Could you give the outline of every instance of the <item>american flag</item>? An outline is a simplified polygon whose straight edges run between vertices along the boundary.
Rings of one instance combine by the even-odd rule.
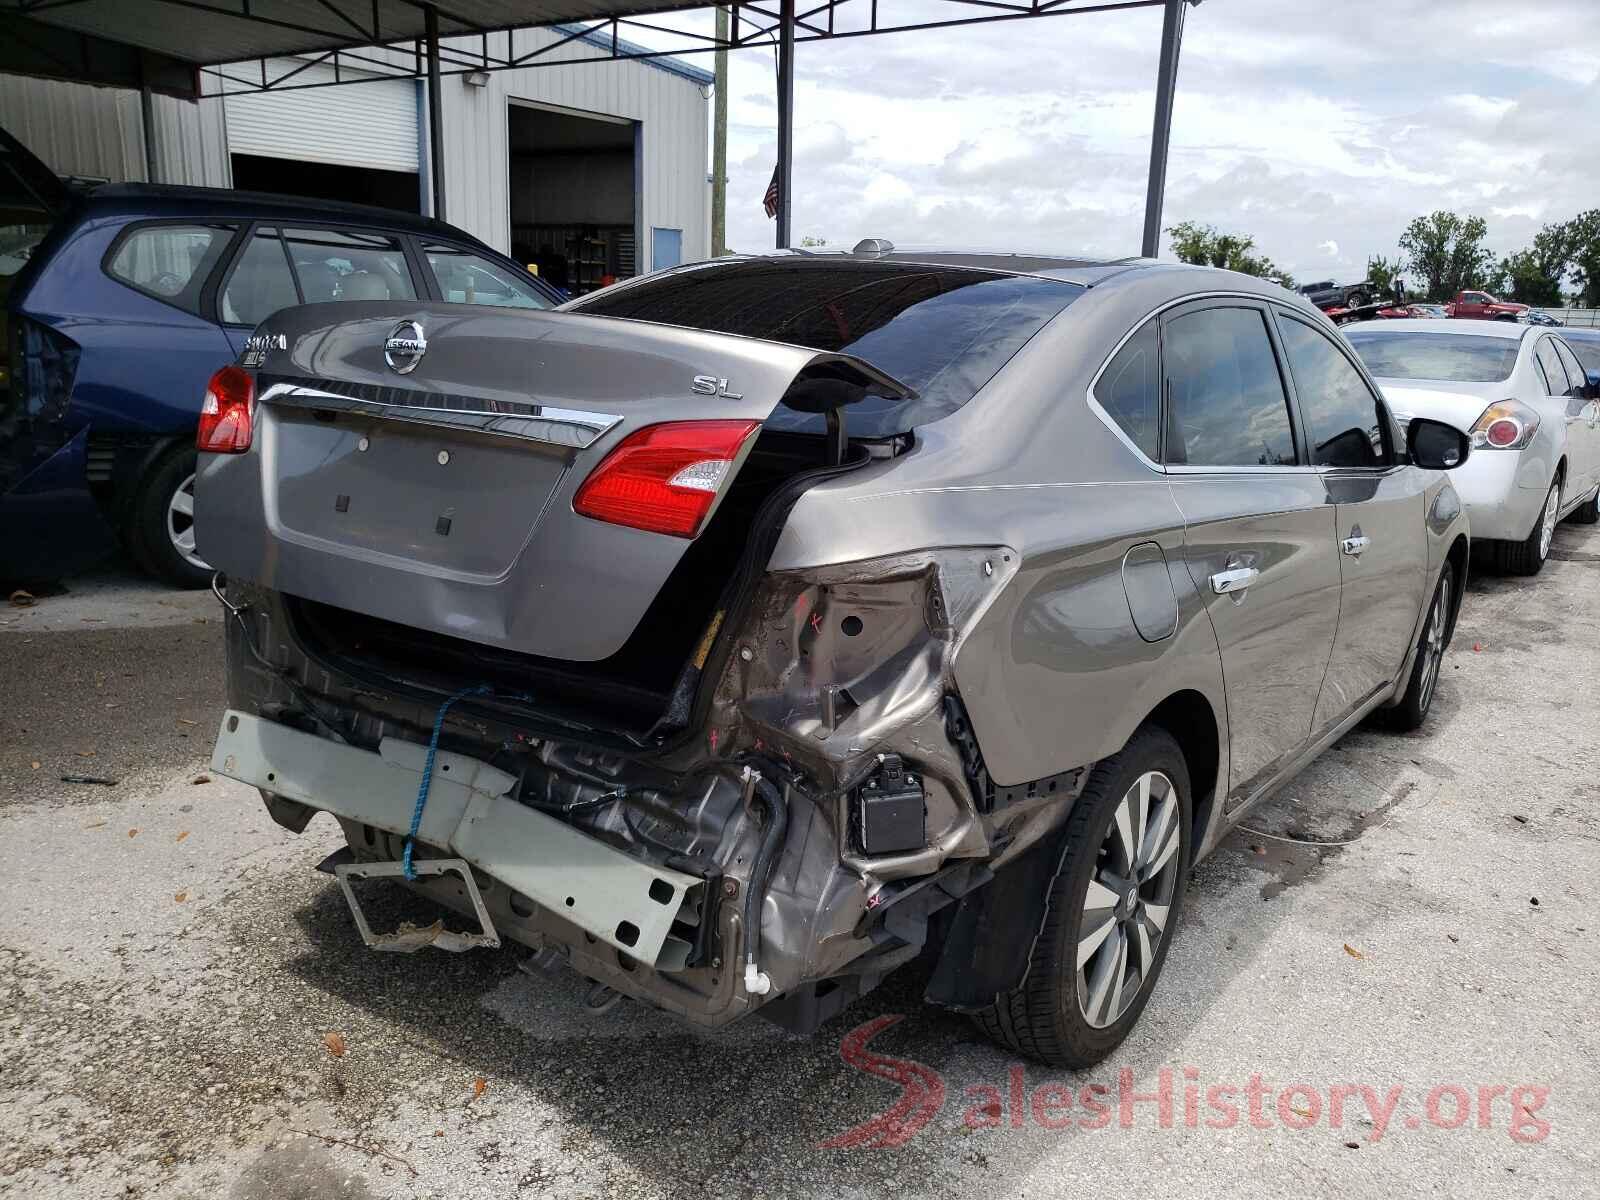
[[[775,219],[778,213],[779,201],[779,186],[778,169],[775,165],[772,177],[763,199],[763,205],[765,212],[769,219]]]

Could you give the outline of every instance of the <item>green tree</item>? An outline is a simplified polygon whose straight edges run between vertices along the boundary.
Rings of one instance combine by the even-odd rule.
[[[1600,308],[1600,207],[1583,212],[1567,224],[1570,242],[1570,268],[1577,284],[1579,307]]]
[[[1399,247],[1406,257],[1407,270],[1426,290],[1427,299],[1433,301],[1447,300],[1463,289],[1484,288],[1496,265],[1493,255],[1482,244],[1487,232],[1486,222],[1480,217],[1440,210],[1413,220],[1399,238]]]
[[[1562,304],[1562,284],[1572,266],[1576,221],[1548,224],[1535,235],[1532,246],[1505,256],[1500,262],[1499,271],[1504,277],[1503,286],[1513,300],[1540,306],[1554,306]]]
[[[1401,265],[1398,259],[1389,260],[1380,255],[1369,256],[1366,271],[1366,278],[1373,286],[1374,298],[1395,298],[1403,301],[1406,297],[1401,294],[1402,282],[1400,277]]]
[[[1293,278],[1280,269],[1267,257],[1253,253],[1254,237],[1221,232],[1215,226],[1193,222],[1182,222],[1165,230],[1169,238],[1172,252],[1182,262],[1228,269],[1280,282],[1283,286],[1293,288]]]

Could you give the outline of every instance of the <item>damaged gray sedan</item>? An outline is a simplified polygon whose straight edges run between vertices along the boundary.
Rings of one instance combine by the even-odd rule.
[[[1398,427],[1360,363],[1320,313],[1272,284],[1198,267],[890,250],[879,241],[857,253],[725,259],[643,277],[549,313],[409,303],[310,305],[275,314],[212,383],[200,432],[197,533],[227,609],[228,694],[213,767],[260,788],[273,819],[297,832],[320,810],[337,817],[349,844],[332,863],[367,942],[380,949],[465,948],[514,940],[591,978],[597,1005],[617,992],[713,1028],[753,1012],[809,1030],[916,957],[930,961],[929,1001],[969,1012],[1002,1043],[1049,1063],[1080,1068],[1109,1054],[1139,1018],[1178,926],[1188,870],[1253,806],[1364,717],[1414,729],[1429,711],[1466,577],[1467,520],[1444,471],[1467,457],[1465,434],[1427,419]],[[384,876],[405,881],[467,919],[374,932],[353,885]]]

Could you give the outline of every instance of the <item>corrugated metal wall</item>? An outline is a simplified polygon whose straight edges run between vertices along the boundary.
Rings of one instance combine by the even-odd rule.
[[[709,255],[708,104],[698,82],[642,62],[596,62],[592,65],[532,68],[491,73],[487,87],[466,86],[458,76],[442,81],[448,219],[504,252],[509,250],[510,211],[507,112],[512,99],[642,121],[638,263],[652,262],[651,228],[680,229],[685,262]],[[368,84],[191,103],[156,97],[158,175],[161,181],[231,187],[230,150],[264,154],[259,144],[290,124],[290,114],[313,113],[317,138],[297,137],[298,159],[380,165],[371,156],[388,156],[392,169],[415,170],[426,163],[426,127],[381,107],[358,122],[328,116],[338,106],[362,102],[360,95],[415,85]],[[0,123],[58,172],[125,180],[145,179],[139,96],[134,92],[0,74]],[[513,36],[518,55],[566,37],[550,30],[524,30]],[[563,57],[600,58],[601,50],[573,40],[556,52]],[[475,38],[454,39],[457,52],[469,56],[479,47]],[[412,67],[411,54],[386,52],[398,66]]]
[[[122,182],[146,180],[140,95],[132,90],[94,87],[61,81],[0,74],[0,124],[58,173]],[[154,97],[158,172],[161,182],[228,187],[231,181],[220,110],[211,102],[191,103],[163,96]]]

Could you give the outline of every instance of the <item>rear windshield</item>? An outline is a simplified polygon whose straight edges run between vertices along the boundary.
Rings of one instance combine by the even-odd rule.
[[[845,411],[851,435],[882,436],[934,421],[959,409],[1038,331],[1085,290],[1080,285],[1038,277],[904,263],[802,260],[735,262],[671,273],[589,297],[570,307],[589,314],[644,320],[770,340],[858,356],[917,392],[915,400],[871,396]],[[823,417],[779,408],[767,422],[770,429],[821,430]]]
[[[1445,333],[1368,331],[1348,331],[1347,337],[1374,376],[1384,378],[1471,382],[1494,382],[1508,379],[1515,365],[1520,345],[1519,339]]]

